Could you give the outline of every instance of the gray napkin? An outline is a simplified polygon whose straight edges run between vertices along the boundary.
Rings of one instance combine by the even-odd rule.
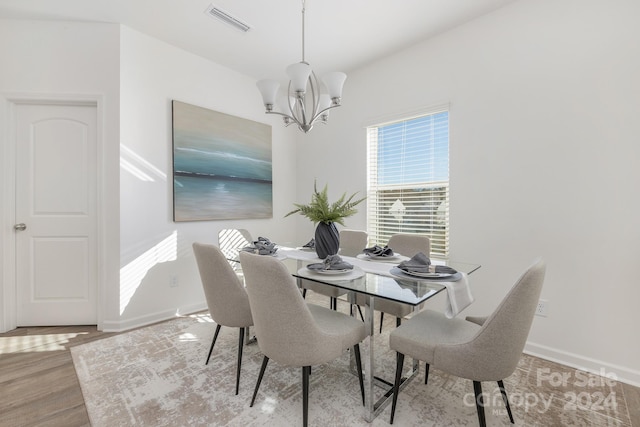
[[[276,244],[270,241],[270,239],[263,237],[258,237],[258,240],[254,241],[252,246],[247,246],[241,250],[260,254],[261,255],[271,255],[276,253],[278,249],[274,247]]]
[[[302,246],[302,247],[307,248],[311,248],[311,249],[315,248],[315,240],[313,237],[309,242]]]
[[[430,259],[423,253],[419,252],[410,259],[406,261],[401,262],[398,266],[398,268],[404,271],[419,273],[427,273],[432,272],[439,273],[454,274],[458,272],[451,267],[438,265],[432,268]]]
[[[316,263],[307,265],[307,268],[313,270],[343,270],[347,269],[349,270],[353,269],[353,265],[343,260],[340,256],[336,255],[330,255],[326,257],[323,263]]]
[[[376,245],[370,248],[366,248],[362,251],[366,254],[383,257],[390,257],[394,255],[393,251],[390,247],[386,246],[382,247],[378,245]]]

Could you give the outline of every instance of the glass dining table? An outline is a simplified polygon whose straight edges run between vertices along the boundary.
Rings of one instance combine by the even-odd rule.
[[[408,275],[394,267],[400,262],[396,259],[382,259],[374,260],[363,254],[353,257],[342,256],[342,259],[355,266],[352,271],[335,274],[328,272],[320,272],[306,268],[309,264],[322,262],[314,252],[297,248],[279,247],[277,255],[297,279],[300,286],[303,279],[344,290],[349,302],[355,303],[355,294],[365,295],[367,301],[364,318],[367,326],[369,345],[362,348],[368,353],[363,356],[363,364],[365,383],[365,406],[364,417],[367,422],[371,422],[390,403],[392,396],[392,383],[375,375],[374,352],[375,354],[374,314],[377,300],[388,300],[410,305],[416,312],[422,303],[438,294],[446,289],[441,280],[420,278]],[[454,261],[432,260],[433,265],[446,265],[468,275],[479,269],[481,265]],[[401,389],[418,373],[418,361],[414,360],[408,372],[403,377]],[[382,387],[381,397],[375,399],[374,387]],[[355,372],[355,363],[352,356],[351,369]]]

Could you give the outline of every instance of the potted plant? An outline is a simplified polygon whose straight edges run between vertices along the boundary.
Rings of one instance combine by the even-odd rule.
[[[329,255],[337,254],[339,247],[339,234],[335,222],[344,226],[344,219],[358,212],[354,207],[366,199],[366,197],[357,200],[353,200],[357,193],[352,194],[348,199],[345,192],[335,203],[329,203],[326,184],[322,191],[318,191],[316,183],[314,180],[314,190],[310,204],[300,204],[294,203],[296,209],[286,214],[285,217],[298,213],[308,218],[315,224],[317,224],[315,232],[315,251],[322,260]]]

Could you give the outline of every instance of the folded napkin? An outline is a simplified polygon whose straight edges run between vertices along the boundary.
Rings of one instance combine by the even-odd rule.
[[[419,252],[410,259],[399,263],[398,268],[404,271],[419,273],[437,273],[454,274],[458,272],[451,267],[439,265],[432,265],[430,260],[423,252]]]
[[[253,242],[252,246],[247,246],[241,250],[260,254],[261,255],[271,255],[276,253],[278,249],[275,246],[276,244],[270,241],[270,239],[263,237],[258,237],[258,240]]]
[[[338,255],[330,255],[321,263],[316,263],[307,265],[307,268],[311,270],[349,270],[353,269],[353,265],[345,261]]]
[[[309,242],[302,246],[304,248],[308,248],[312,249],[315,248],[315,240],[313,237]]]
[[[258,237],[258,240],[253,242],[254,244],[259,243],[267,245],[272,244],[272,243],[269,238],[263,237]]]
[[[453,318],[474,301],[474,298],[471,293],[466,274],[462,273],[462,278],[455,282],[439,282],[446,287],[447,293],[447,301],[445,311],[446,318]]]
[[[394,255],[393,251],[390,247],[386,246],[382,247],[378,245],[376,245],[370,248],[365,248],[363,251],[365,254],[383,257],[389,257]]]

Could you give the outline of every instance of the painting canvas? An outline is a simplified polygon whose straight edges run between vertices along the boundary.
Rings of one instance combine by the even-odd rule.
[[[187,221],[260,218],[271,218],[273,214],[272,201],[272,175],[271,126],[177,101],[172,101],[173,127],[174,193],[174,222]]]

